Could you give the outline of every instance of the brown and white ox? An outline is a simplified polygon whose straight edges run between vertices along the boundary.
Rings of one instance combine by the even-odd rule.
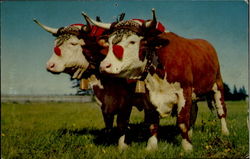
[[[149,99],[154,108],[149,108],[145,107],[145,112],[148,109],[157,111],[161,117],[167,116],[177,107],[177,124],[181,131],[182,141],[182,145],[185,151],[192,151],[192,146],[191,141],[192,129],[197,113],[197,105],[194,101],[192,108],[192,100],[204,95],[212,95],[216,108],[218,116],[221,122],[222,130],[223,135],[230,135],[225,120],[227,112],[223,92],[223,84],[217,55],[215,50],[210,43],[201,39],[186,39],[172,32],[166,31],[163,25],[156,21],[155,12],[153,9],[153,20],[144,21],[136,19],[110,24],[104,23],[98,23],[88,17],[95,25],[111,30],[112,34],[108,38],[109,48],[107,55],[100,65],[100,70],[111,75],[128,79],[137,79],[144,80],[146,86]],[[157,130],[159,122],[156,116],[151,116],[149,120],[151,119],[155,121],[151,126],[151,132],[155,132],[149,139],[153,146],[152,149],[157,148]]]
[[[36,23],[44,29],[56,37],[54,50],[53,54],[47,63],[46,67],[49,72],[56,73],[60,73],[62,72],[70,74],[72,78],[80,79],[83,78],[88,78],[96,96],[98,101],[101,105],[102,112],[106,128],[106,133],[110,132],[113,126],[114,115],[117,115],[117,126],[120,137],[118,143],[118,148],[122,149],[122,150],[126,148],[129,141],[125,140],[125,133],[129,123],[129,119],[133,105],[136,105],[139,110],[142,110],[143,106],[140,101],[143,97],[138,98],[138,96],[134,93],[135,83],[129,83],[124,79],[106,77],[99,74],[99,63],[104,59],[106,46],[104,45],[102,36],[106,34],[104,29],[89,25],[77,24],[72,25],[58,29],[46,26],[35,20]],[[137,102],[139,98],[139,102]]]

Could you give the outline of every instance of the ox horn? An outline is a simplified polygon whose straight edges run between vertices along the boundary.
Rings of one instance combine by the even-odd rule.
[[[34,22],[40,26],[45,30],[50,33],[55,34],[57,34],[58,29],[57,28],[53,28],[46,26],[42,24],[38,21],[35,19],[33,19]]]
[[[86,32],[90,32],[91,30],[91,21],[86,18],[85,19],[85,15],[84,18],[85,20],[87,25],[83,27],[83,30]]]
[[[89,22],[101,28],[108,29],[110,29],[111,25],[112,24],[106,23],[104,23],[96,21],[90,18],[86,13],[82,12],[82,14],[87,22]]]
[[[155,10],[156,9],[152,8],[152,12],[153,20],[148,22],[146,22],[146,26],[147,28],[151,27],[155,27],[157,23],[156,17]]]

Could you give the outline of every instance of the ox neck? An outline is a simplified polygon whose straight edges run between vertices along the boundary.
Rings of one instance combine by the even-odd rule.
[[[96,75],[98,77],[100,76],[99,69],[100,63],[104,58],[105,56],[102,54],[100,52],[102,48],[97,45],[99,44],[93,43],[89,44],[86,45],[90,47],[84,47],[83,45],[82,50],[83,54],[88,62],[89,62],[89,65],[85,72],[83,73],[82,78],[87,78],[91,76],[92,75]],[[94,44],[96,45],[93,45]],[[94,46],[96,47],[93,47]]]
[[[88,67],[82,75],[81,79],[82,78],[87,79],[88,78],[92,75],[96,75],[94,76],[99,77],[99,71],[97,66],[91,63],[90,62]]]
[[[154,62],[153,64],[154,56],[156,53],[154,48],[148,47],[150,48],[148,48],[144,51],[146,51],[146,56],[145,54],[147,62],[143,72],[140,79],[138,80],[143,81],[145,80],[147,76],[150,71],[151,68],[154,67]]]

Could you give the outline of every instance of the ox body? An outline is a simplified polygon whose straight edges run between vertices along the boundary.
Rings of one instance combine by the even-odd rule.
[[[149,109],[152,113],[148,120],[152,123],[150,127],[152,134],[148,143],[154,143],[152,149],[157,148],[157,130],[159,122],[159,116],[163,117],[168,115],[176,109],[177,111],[177,123],[181,131],[182,139],[182,145],[185,151],[192,151],[191,139],[192,133],[192,127],[196,118],[198,108],[195,101],[198,97],[206,95],[212,98],[215,104],[218,116],[221,121],[222,133],[228,136],[229,132],[225,120],[227,112],[223,94],[223,84],[217,55],[215,49],[207,41],[199,39],[187,39],[165,30],[161,24],[156,22],[155,14],[153,9],[153,20],[146,21],[136,20],[131,20],[110,24],[105,24],[97,23],[88,17],[95,25],[111,30],[113,32],[109,37],[109,50],[107,55],[100,65],[100,70],[104,73],[119,77],[130,79],[137,79],[144,80],[146,85],[147,91],[146,93],[153,107],[145,107],[146,113]],[[155,109],[159,114],[154,112]]]
[[[90,83],[98,102],[101,106],[103,117],[105,124],[107,133],[110,132],[113,126],[114,115],[117,115],[117,127],[120,134],[118,145],[120,149],[126,149],[128,141],[125,138],[125,133],[129,123],[129,119],[133,105],[136,105],[139,110],[141,111],[143,107],[144,98],[139,96],[134,93],[135,83],[128,83],[127,80],[118,78],[112,78],[104,76],[99,73],[99,65],[101,60],[105,57],[106,47],[101,37],[105,34],[105,30],[97,27],[96,26],[77,24],[57,29],[48,27],[35,20],[42,28],[56,36],[55,45],[53,54],[47,63],[46,67],[48,71],[56,74],[62,72],[70,74],[72,78],[80,79],[84,78],[89,79]]]

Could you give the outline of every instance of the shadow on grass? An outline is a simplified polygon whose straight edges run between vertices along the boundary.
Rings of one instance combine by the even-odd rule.
[[[97,145],[103,145],[108,146],[113,145],[117,145],[119,137],[120,137],[118,130],[115,126],[113,129],[107,132],[105,129],[95,129],[87,128],[71,130],[67,129],[60,129],[58,130],[59,136],[62,136],[66,134],[79,135],[91,135],[95,138],[93,138],[93,143]],[[135,143],[146,142],[150,136],[149,130],[147,126],[143,123],[140,123],[136,124],[130,124],[129,126],[130,128],[126,136],[128,140]],[[178,145],[180,144],[178,140],[177,141],[177,137],[180,133],[180,132],[177,126],[173,125],[170,125],[166,126],[160,126],[159,128],[158,139],[161,141],[165,141],[173,144]]]

